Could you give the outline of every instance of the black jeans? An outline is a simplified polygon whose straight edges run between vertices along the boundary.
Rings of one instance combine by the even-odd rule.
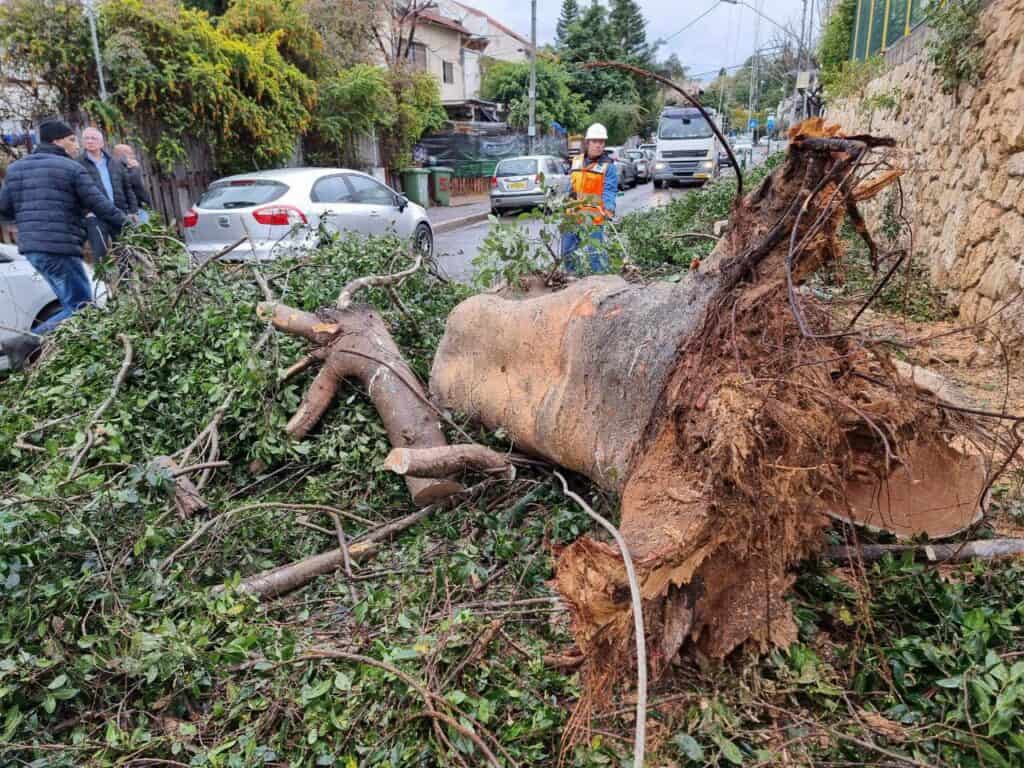
[[[94,259],[97,265],[101,264],[105,260],[108,248],[110,243],[113,239],[113,234],[107,226],[97,216],[88,216],[85,220],[86,224],[88,241],[92,250]]]

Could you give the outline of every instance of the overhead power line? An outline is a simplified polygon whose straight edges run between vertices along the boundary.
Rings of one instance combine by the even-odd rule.
[[[666,43],[683,32],[690,28],[714,10],[723,0],[716,0],[708,9],[685,25],[679,30],[665,38],[661,38],[659,42],[663,44]]]

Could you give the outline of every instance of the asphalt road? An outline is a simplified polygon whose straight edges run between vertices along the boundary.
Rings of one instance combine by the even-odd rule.
[[[468,281],[473,273],[472,260],[477,255],[479,247],[491,226],[488,220],[474,225],[438,235],[435,241],[435,251],[438,255],[439,268],[450,278],[462,281]],[[656,190],[650,182],[627,191],[618,198],[617,211],[617,219],[633,211],[665,205],[672,199],[687,194],[690,188],[675,188]],[[502,222],[529,226],[531,233],[536,233],[540,226],[535,222],[516,222],[516,213],[503,216]]]

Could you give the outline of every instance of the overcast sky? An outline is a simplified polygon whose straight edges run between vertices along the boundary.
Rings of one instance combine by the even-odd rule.
[[[638,0],[648,22],[648,39],[667,38],[668,42],[659,49],[659,58],[665,58],[675,52],[690,72],[708,80],[720,68],[741,64],[754,50],[754,31],[756,15],[749,7],[731,5],[715,0]],[[528,38],[530,27],[530,0],[464,0],[485,11]],[[747,0],[751,6],[759,2],[764,15],[782,24],[788,24],[797,35],[800,27],[802,0]],[[538,0],[538,37],[541,44],[553,41],[562,0]],[[760,26],[760,46],[766,45],[773,35],[783,35],[772,23],[762,19]],[[822,5],[822,0],[809,0],[808,7]],[[579,0],[581,7],[586,7],[591,0]],[[820,26],[816,14],[815,27]]]

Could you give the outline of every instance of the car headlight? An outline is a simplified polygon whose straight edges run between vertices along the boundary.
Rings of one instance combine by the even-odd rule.
[[[714,167],[714,162],[710,160],[705,160],[707,161],[703,161],[701,165],[705,169],[713,169]]]
[[[655,165],[655,169],[658,170],[664,170],[666,166],[667,165],[663,162],[657,162]]]

